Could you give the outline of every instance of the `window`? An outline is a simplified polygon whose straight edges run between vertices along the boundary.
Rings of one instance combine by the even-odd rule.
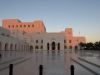
[[[66,43],[66,40],[64,40],[64,43]]]
[[[26,25],[23,26],[26,27]]]
[[[30,25],[27,26],[30,27]]]
[[[38,40],[36,40],[36,43],[38,43]]]
[[[65,44],[64,49],[67,49],[67,46]]]
[[[10,28],[10,24],[8,27]]]
[[[41,40],[41,43],[43,43],[43,40]]]
[[[72,49],[72,46],[69,46],[69,49]]]
[[[34,24],[31,26],[34,27]]]
[[[71,43],[71,40],[69,40],[69,43]]]
[[[35,49],[38,49],[38,46],[35,46]]]
[[[5,34],[3,33],[0,35],[5,36]]]
[[[14,28],[14,25],[11,26]]]
[[[22,27],[22,25],[19,26]]]
[[[18,25],[15,26],[18,28]]]

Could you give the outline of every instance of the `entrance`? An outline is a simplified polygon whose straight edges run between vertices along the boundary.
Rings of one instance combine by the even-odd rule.
[[[30,46],[30,51],[32,51],[33,50],[33,46]]]
[[[55,42],[52,42],[52,50],[55,50],[56,49],[55,44]]]

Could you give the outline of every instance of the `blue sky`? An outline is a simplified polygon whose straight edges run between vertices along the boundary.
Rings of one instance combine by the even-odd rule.
[[[72,27],[74,32],[74,35],[78,36],[80,31],[80,35],[86,36],[86,38],[88,42],[90,41],[94,42],[95,41],[100,41],[100,0],[0,0],[0,25],[2,25],[2,19],[17,18],[21,20],[22,21],[31,21],[29,22],[36,20],[43,20],[44,23],[46,27],[48,33],[49,32],[58,32],[62,31],[67,27]]]

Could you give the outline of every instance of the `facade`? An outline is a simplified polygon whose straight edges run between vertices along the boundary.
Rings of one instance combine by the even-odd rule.
[[[84,43],[86,42],[85,37],[81,36],[73,36],[73,33],[72,28],[67,28],[62,32],[58,32],[50,33],[46,32],[46,30],[45,26],[43,22],[39,20],[32,22],[21,22],[20,20],[16,19],[5,19],[7,20],[3,20],[2,25],[3,27],[2,28],[8,31],[10,35],[14,38],[17,38],[14,40],[20,40],[24,42],[25,43],[27,43],[29,51],[30,50],[59,50],[74,49],[78,49],[79,47],[79,43],[83,42]]]
[[[18,39],[15,37],[11,36],[11,35],[10,31],[4,28],[0,27],[0,50],[3,50],[8,51],[10,50],[14,51],[12,50],[21,51],[25,51],[29,49],[29,47],[28,43],[23,41],[23,40]]]

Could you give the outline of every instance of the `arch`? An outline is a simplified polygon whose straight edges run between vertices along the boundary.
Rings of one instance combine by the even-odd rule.
[[[30,49],[31,52],[33,50],[33,46],[31,44]]]
[[[2,50],[2,43],[0,41],[0,50]]]
[[[55,45],[56,46],[55,42],[52,42],[52,50],[55,50],[56,49]]]
[[[39,49],[39,48],[36,44],[35,49]]]
[[[72,49],[72,46],[69,46],[69,49]]]
[[[5,43],[5,51],[9,50],[8,49],[8,43]]]
[[[13,50],[13,44],[10,44],[10,50]]]
[[[60,43],[58,43],[58,50],[60,50]]]
[[[49,48],[49,43],[47,43],[47,50],[49,50],[50,46]]]

